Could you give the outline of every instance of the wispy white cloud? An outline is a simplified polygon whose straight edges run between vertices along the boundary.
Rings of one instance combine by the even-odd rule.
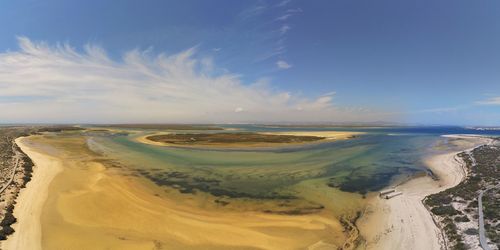
[[[281,16],[280,16],[274,20],[280,21],[284,21],[291,17],[293,15],[291,14],[285,14]]]
[[[300,8],[296,8],[294,9],[289,9],[285,12],[288,13],[300,13],[304,11]]]
[[[286,10],[284,14],[276,18],[275,21],[285,21],[291,17],[299,13],[303,12],[301,8],[297,8],[295,9],[290,9]]]
[[[500,96],[498,97],[492,97],[485,100],[480,101],[476,102],[476,104],[481,105],[500,105]]]
[[[258,16],[264,12],[267,8],[267,6],[262,4],[258,4],[260,5],[255,5],[245,9],[241,12],[240,11],[239,17],[244,20],[247,19],[257,16]]]
[[[367,112],[347,112],[332,105],[333,93],[310,99],[287,92],[275,91],[273,87],[264,80],[251,84],[243,84],[237,75],[228,73],[218,73],[212,59],[197,58],[195,47],[172,55],[161,54],[153,56],[151,51],[132,50],[126,53],[121,60],[112,60],[102,48],[87,44],[82,52],[65,44],[53,46],[43,43],[32,42],[27,38],[19,38],[20,50],[0,53],[0,121],[7,122],[177,122],[266,122],[279,121],[283,122],[346,121],[370,120],[374,118]],[[292,66],[283,61],[277,64],[282,68],[288,68]]]
[[[277,7],[283,7],[288,5],[291,1],[292,0],[284,0],[282,1],[275,6]]]
[[[273,48],[272,48],[268,51],[257,56],[257,57],[254,62],[258,62],[267,60],[274,57],[285,53],[286,51],[286,47],[281,43],[283,42],[278,41]]]
[[[281,69],[288,69],[292,67],[292,65],[291,65],[285,61],[284,60],[280,60],[276,62],[277,67]]]
[[[283,34],[284,34],[290,30],[292,28],[288,25],[283,25],[280,29],[280,33]]]

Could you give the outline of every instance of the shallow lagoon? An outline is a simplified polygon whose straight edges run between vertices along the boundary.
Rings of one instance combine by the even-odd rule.
[[[92,242],[97,246],[111,242],[117,246],[130,243],[145,244],[145,250],[156,244],[196,249],[251,248],[276,249],[286,243],[288,249],[302,249],[319,244],[326,247],[351,249],[365,244],[355,225],[369,199],[364,199],[365,193],[379,189],[389,184],[403,181],[413,175],[427,172],[422,160],[428,155],[456,149],[455,139],[442,137],[435,133],[414,133],[374,130],[353,139],[319,144],[269,149],[189,149],[147,145],[135,141],[136,137],[159,131],[155,130],[98,131],[51,133],[30,139],[37,150],[53,155],[62,161],[65,170],[53,181],[45,212],[54,214],[43,217],[43,230],[51,232],[50,242],[60,244],[59,238],[68,236],[69,229],[87,233],[78,244]],[[108,238],[94,241],[103,235]],[[258,130],[249,126],[248,131]],[[76,242],[67,242],[70,246]],[[375,194],[368,193],[369,198]]]
[[[440,133],[422,133],[422,129],[417,130],[350,128],[276,128],[252,126],[237,126],[238,131],[293,131],[343,130],[363,131],[367,133],[353,139],[319,144],[267,149],[192,149],[156,146],[139,143],[133,138],[158,131],[142,131],[129,134],[90,136],[88,142],[92,149],[135,171],[140,175],[146,177],[158,185],[176,189],[183,193],[194,193],[199,192],[208,193],[214,196],[233,199],[274,200],[278,202],[297,200],[305,202],[302,207],[309,207],[321,208],[329,205],[310,197],[312,191],[306,189],[315,187],[316,192],[331,192],[332,200],[336,200],[335,195],[340,191],[363,195],[409,178],[414,175],[428,172],[422,161],[426,155],[438,153],[453,149],[447,143],[447,138],[439,137]],[[312,212],[307,209],[302,212]],[[349,197],[362,197],[358,195]],[[292,211],[299,213],[296,209]]]

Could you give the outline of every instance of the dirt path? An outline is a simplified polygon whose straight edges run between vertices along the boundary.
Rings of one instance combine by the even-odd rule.
[[[19,164],[19,160],[20,156],[18,151],[17,151],[14,146],[15,144],[13,141],[12,145],[12,149],[14,153],[15,151],[15,156],[14,156],[16,160],[15,165],[12,172],[8,182],[5,185],[0,191],[0,195],[11,185],[14,179],[15,175],[16,172]]]

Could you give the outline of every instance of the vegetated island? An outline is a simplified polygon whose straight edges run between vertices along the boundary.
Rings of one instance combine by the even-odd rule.
[[[500,249],[500,243],[500,139],[497,138],[487,145],[480,146],[472,150],[461,153],[458,155],[465,163],[466,178],[461,183],[456,186],[435,194],[428,196],[424,201],[425,205],[429,208],[438,224],[441,228],[445,236],[446,245],[451,249],[486,249],[484,245],[488,245],[492,249]],[[482,230],[480,224],[480,213],[484,213],[484,223],[485,234]],[[477,203],[482,195],[482,209]]]
[[[215,147],[267,147],[293,145],[329,141],[352,138],[361,133],[357,132],[339,132],[327,131],[323,132],[319,131],[309,132],[295,132],[263,132],[259,133],[253,132],[225,133],[164,133],[145,136],[137,139],[140,142],[150,144],[165,146],[192,147],[202,147],[206,146]]]

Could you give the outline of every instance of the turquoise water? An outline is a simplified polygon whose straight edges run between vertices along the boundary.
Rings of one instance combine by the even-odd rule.
[[[314,179],[320,180],[327,186],[349,192],[365,193],[378,190],[389,185],[396,180],[426,171],[422,159],[427,155],[438,152],[434,145],[446,145],[446,138],[440,137],[440,133],[423,133],[419,131],[407,131],[380,129],[364,129],[367,134],[349,140],[306,146],[269,149],[226,150],[190,149],[155,146],[138,143],[132,140],[135,135],[95,135],[90,137],[91,148],[110,157],[134,170],[158,184],[177,188],[182,192],[189,193],[201,191],[220,196],[267,199],[279,197],[286,198],[295,197],[290,187],[304,181]],[[295,128],[275,128],[248,126],[239,126],[244,131],[299,130]],[[299,128],[303,130],[325,130],[325,128]],[[358,131],[363,129],[352,129]]]

